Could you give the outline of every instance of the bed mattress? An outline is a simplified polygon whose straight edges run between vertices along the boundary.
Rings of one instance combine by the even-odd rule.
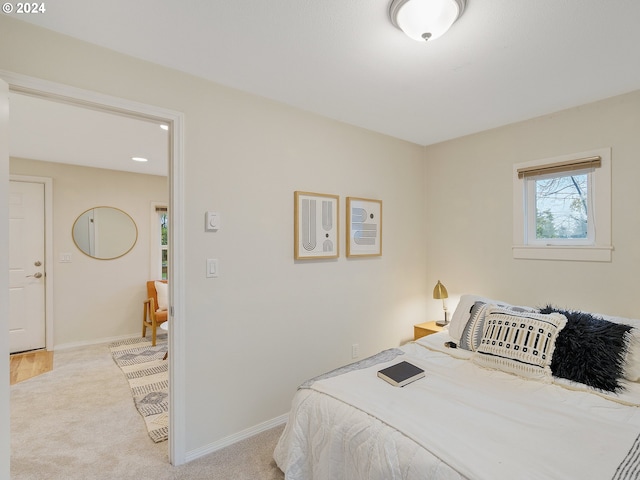
[[[275,461],[289,480],[424,479],[582,479],[639,478],[640,470],[622,472],[625,462],[638,462],[640,426],[640,384],[630,382],[622,395],[606,394],[569,382],[550,384],[480,367],[469,360],[471,352],[445,348],[444,343],[450,339],[446,331],[407,344],[384,355],[308,382],[295,394],[289,420],[274,453]],[[404,359],[424,369],[426,377],[401,388],[394,387],[377,377],[377,371]]]

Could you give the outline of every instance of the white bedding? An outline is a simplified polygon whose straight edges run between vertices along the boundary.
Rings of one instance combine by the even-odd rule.
[[[402,388],[393,387],[376,376],[378,370],[400,360],[396,359],[315,382],[295,395],[289,421],[274,453],[274,458],[288,480],[425,479],[611,479],[640,433],[640,409],[591,393],[520,378],[506,373],[484,369],[468,361],[469,352],[442,348],[449,335],[443,332],[403,346],[401,358],[426,369],[426,377]],[[640,402],[640,384],[630,383],[623,401],[634,403]]]

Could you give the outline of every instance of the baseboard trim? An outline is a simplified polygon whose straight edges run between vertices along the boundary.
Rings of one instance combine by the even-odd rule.
[[[56,351],[70,349],[80,347],[102,344],[133,338],[140,337],[140,334],[131,333],[131,334],[117,336],[98,339],[87,340],[85,341],[67,343],[54,346],[53,350]]]
[[[284,414],[226,437],[218,441],[190,451],[186,452],[186,461],[189,462],[248,438],[275,427],[286,423],[289,413]]]

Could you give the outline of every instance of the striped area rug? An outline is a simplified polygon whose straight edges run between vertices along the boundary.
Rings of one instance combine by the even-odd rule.
[[[158,334],[155,348],[151,345],[151,341],[145,338],[137,338],[120,341],[110,344],[110,350],[115,363],[121,368],[127,379],[132,392],[135,405],[145,422],[149,435],[153,441],[157,443],[168,439],[168,400],[169,396],[168,383],[168,362],[162,359],[167,351],[167,334]]]

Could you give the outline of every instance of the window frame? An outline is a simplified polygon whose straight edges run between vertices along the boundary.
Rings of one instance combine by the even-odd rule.
[[[513,168],[513,258],[523,259],[560,260],[610,262],[613,248],[611,244],[611,148],[600,149],[515,164]],[[539,167],[598,155],[601,159],[601,167],[590,169],[588,185],[590,201],[590,207],[588,211],[590,228],[593,228],[594,236],[593,240],[559,239],[532,242],[528,237],[528,220],[531,214],[527,212],[528,198],[531,188],[526,187],[534,183],[526,177],[520,179],[517,171],[526,168]]]

